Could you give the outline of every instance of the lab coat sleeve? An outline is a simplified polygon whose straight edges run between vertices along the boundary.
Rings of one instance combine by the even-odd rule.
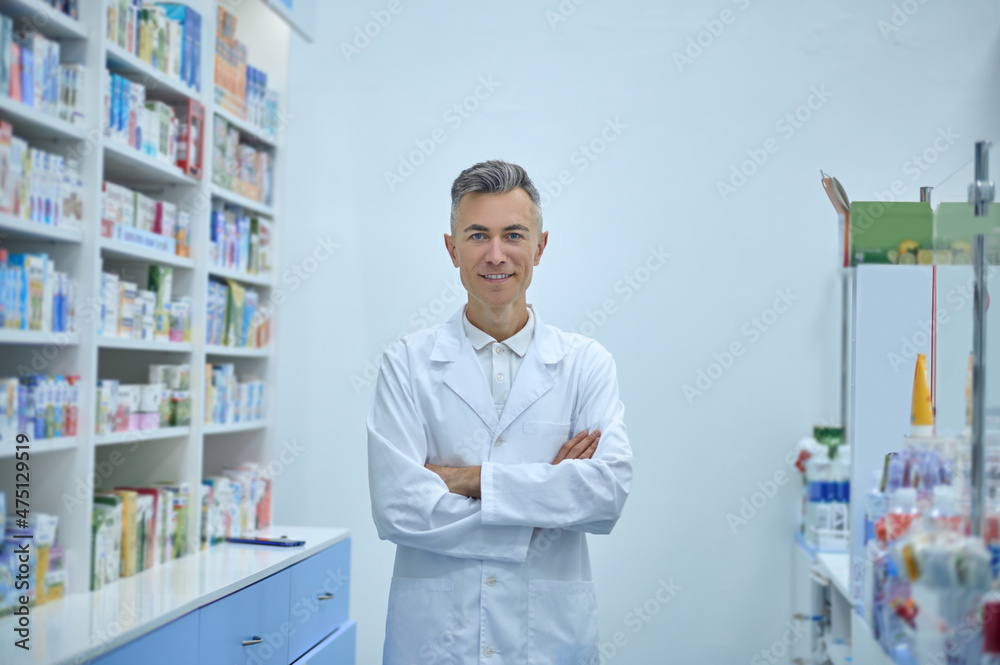
[[[590,370],[581,381],[575,420],[576,429],[600,429],[601,435],[594,457],[588,460],[566,460],[555,465],[547,463],[512,464],[484,463],[481,472],[481,488],[484,523],[492,525],[527,525],[544,528],[560,528],[599,534],[609,534],[619,518],[631,487],[632,471],[632,455],[623,418],[624,407],[619,398],[615,364],[610,354],[595,341],[586,351],[589,356],[585,364]]]
[[[412,395],[405,345],[399,342],[383,354],[374,398],[367,418],[369,479],[373,518],[380,538],[402,545],[455,557],[517,562],[525,562],[532,531],[530,527],[514,525],[503,526],[482,524],[481,501],[449,492],[448,487],[438,475],[424,466],[427,458],[427,438]]]

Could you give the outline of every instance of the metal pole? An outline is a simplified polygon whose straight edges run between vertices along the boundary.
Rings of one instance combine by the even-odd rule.
[[[971,433],[972,437],[971,482],[971,534],[976,537],[982,537],[984,488],[984,450],[985,356],[986,302],[985,235],[979,234],[975,236],[974,253],[974,266],[975,280],[973,305],[974,309],[972,388],[973,405]]]
[[[920,189],[920,202],[931,203],[931,190],[933,190],[933,186],[922,186]]]
[[[976,234],[974,248],[974,270],[975,274],[972,389],[973,405],[972,413],[971,470],[971,534],[977,537],[982,537],[984,490],[984,451],[986,339],[986,320],[987,278],[986,273],[987,247],[985,234]],[[993,201],[993,184],[989,179],[988,172],[989,142],[979,140],[975,145],[975,179],[969,188],[969,203],[973,205],[976,217],[986,215],[989,202]]]

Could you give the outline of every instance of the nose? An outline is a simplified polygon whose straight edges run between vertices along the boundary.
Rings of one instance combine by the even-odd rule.
[[[504,262],[506,258],[501,238],[494,238],[490,243],[485,258],[487,262],[494,264],[499,264]]]

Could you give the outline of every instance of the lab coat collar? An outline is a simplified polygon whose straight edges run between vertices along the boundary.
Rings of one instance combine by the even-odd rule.
[[[544,325],[534,310],[535,334],[518,371],[502,413],[498,416],[489,387],[472,344],[465,333],[462,321],[464,306],[438,329],[430,360],[452,363],[443,376],[444,382],[472,408],[493,431],[501,432],[534,402],[554,385],[552,374],[554,369],[546,366],[559,362],[569,350],[554,329]]]
[[[455,314],[438,329],[429,360],[449,362],[454,361],[459,357],[463,346],[467,346],[475,352],[464,330],[463,321],[465,305],[462,305]],[[543,323],[533,305],[529,304],[534,318],[534,334],[530,345],[536,346],[541,361],[546,364],[558,363],[570,350],[553,328]]]

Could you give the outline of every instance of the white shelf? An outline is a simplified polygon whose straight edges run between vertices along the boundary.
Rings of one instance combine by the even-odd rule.
[[[77,447],[78,443],[77,437],[73,436],[71,437],[63,437],[33,440],[29,441],[27,449],[30,455],[55,451],[72,449]],[[12,446],[19,444],[12,444],[10,449],[4,448],[0,449],[0,459],[5,458],[13,458],[18,451]]]
[[[71,243],[81,243],[83,239],[83,233],[80,228],[69,226],[55,226],[28,220],[8,214],[0,213],[0,232],[16,238],[37,239]]]
[[[35,26],[40,34],[61,40],[64,61],[82,64],[86,72],[80,118],[70,122],[0,95],[0,117],[33,146],[56,152],[79,153],[84,217],[79,226],[51,226],[0,213],[0,247],[47,252],[55,258],[57,270],[68,273],[76,282],[76,326],[71,334],[0,329],[0,357],[13,373],[20,357],[34,373],[81,375],[78,436],[31,442],[30,453],[53,451],[43,462],[59,466],[56,479],[92,477],[95,464],[142,441],[96,488],[146,484],[159,480],[183,482],[196,489],[205,476],[219,472],[225,464],[251,460],[265,465],[273,460],[278,445],[271,435],[272,420],[224,425],[203,424],[203,389],[206,363],[233,363],[252,370],[266,384],[270,414],[278,349],[273,343],[264,349],[207,346],[202,324],[206,311],[210,279],[231,279],[265,293],[280,281],[279,260],[265,276],[210,269],[208,258],[212,203],[242,206],[248,214],[274,220],[280,210],[212,186],[211,129],[224,118],[238,128],[244,140],[258,144],[273,155],[275,200],[279,202],[284,164],[281,140],[223,110],[216,114],[213,83],[216,3],[191,3],[204,19],[201,59],[202,90],[192,90],[184,82],[160,72],[107,39],[107,14],[98,0],[77,0],[82,12],[78,22],[57,13],[43,0],[0,0],[0,14],[44,18]],[[103,74],[105,67],[146,86],[147,99],[178,105],[194,100],[204,105],[203,177],[191,177],[171,162],[141,152],[100,132],[104,110]],[[199,322],[186,342],[167,342],[99,336],[102,265],[155,264],[174,267],[174,294],[191,296],[193,321]],[[58,539],[71,554],[67,559],[71,605],[76,610],[63,615],[57,601],[32,610],[37,634],[49,647],[26,657],[33,662],[56,664],[63,652],[88,648],[92,625],[107,626],[104,615],[120,607],[117,599],[94,611],[87,592],[92,554],[91,487],[76,493],[79,502],[70,507],[59,499],[58,483],[43,483],[35,499],[60,517]],[[193,420],[188,426],[95,435],[97,377],[142,384],[152,363],[189,364]],[[180,257],[156,243],[101,237],[101,191],[107,180],[190,209],[190,257]],[[283,103],[290,98],[287,87],[287,39],[276,29],[269,12],[257,12],[246,3],[229,3],[252,54],[266,54],[260,64],[268,68]],[[9,641],[0,644],[0,663],[22,662]],[[188,542],[197,542],[202,516],[196,510],[188,524]],[[103,604],[132,582],[125,581],[96,597]],[[12,455],[0,451],[0,475],[13,467]],[[245,442],[238,453],[227,451],[227,438]],[[281,243],[281,229],[274,228],[276,246]],[[0,627],[6,626],[9,617],[0,617]],[[136,633],[129,627],[122,641]],[[45,628],[43,616],[54,617]],[[37,352],[46,362],[32,360]],[[171,611],[157,605],[153,612]],[[102,620],[87,624],[91,615]]]
[[[245,283],[265,287],[271,287],[273,283],[271,277],[268,275],[247,274],[239,271],[216,267],[209,267],[208,271],[211,276],[227,279],[231,279]]]
[[[206,348],[206,355],[213,356],[244,357],[263,358],[269,355],[269,347],[257,348],[246,348],[228,347],[217,345],[208,345]]]
[[[193,259],[143,247],[132,243],[102,237],[100,243],[101,250],[104,255],[130,259],[143,259],[160,264],[189,269],[194,268],[195,263]]]
[[[0,328],[0,344],[20,344],[43,345],[53,344],[58,346],[73,345],[79,344],[79,333],[64,333],[8,329]]]
[[[302,547],[275,547],[247,545],[223,542],[199,551],[197,537],[193,546],[196,551],[111,583],[101,590],[73,593],[31,609],[33,649],[26,652],[15,646],[14,633],[19,617],[11,615],[0,617],[0,632],[6,636],[0,643],[0,664],[68,665],[90,661],[206,605],[281,571],[350,537],[348,529],[337,528],[273,525],[255,534],[264,537],[287,536],[307,541]],[[74,551],[69,556],[81,556]]]
[[[178,167],[143,153],[117,140],[105,137],[104,143],[105,175],[108,180],[121,181],[125,184],[144,182],[166,183],[188,185],[197,185],[198,181],[186,175]]]
[[[266,428],[267,424],[266,418],[265,420],[243,422],[228,424],[205,423],[202,430],[204,435],[222,434],[247,431]]]
[[[140,340],[124,338],[97,335],[97,347],[120,349],[150,351],[159,351],[185,353],[193,351],[193,344],[189,342],[167,342]]]
[[[59,39],[85,39],[89,36],[86,29],[80,22],[39,0],[3,0],[0,4],[0,13],[14,18],[23,16],[34,17],[44,17],[44,20],[32,20],[33,27],[39,32],[48,37]]]
[[[146,86],[146,100],[163,100],[169,102],[175,102],[192,99],[201,103],[201,93],[191,88],[179,79],[160,72],[136,56],[130,53],[116,44],[106,42],[106,60],[108,67],[112,72],[124,74]],[[204,59],[211,56],[204,50],[206,42],[203,38],[202,47],[202,58]]]
[[[841,553],[819,552],[816,556],[816,564],[824,575],[830,579],[833,585],[841,595],[850,600],[849,580],[850,582],[850,566],[848,553]]]
[[[253,200],[231,191],[225,189],[217,185],[213,184],[211,187],[212,196],[223,200],[232,204],[240,206],[249,211],[257,213],[261,215],[273,218],[275,214],[274,208],[258,201]]]
[[[15,135],[27,138],[46,137],[52,137],[75,140],[82,140],[86,136],[83,129],[66,121],[6,96],[0,95],[0,117],[9,121],[13,127]],[[0,5],[0,12],[2,12],[2,5]]]
[[[277,146],[278,142],[276,137],[267,135],[264,131],[264,129],[238,117],[230,111],[222,107],[216,107],[214,112],[217,116],[222,118],[235,127],[243,134],[251,138],[257,142],[265,146],[273,148]]]
[[[146,430],[133,430],[100,435],[96,435],[94,440],[95,446],[151,441],[188,436],[190,432],[190,426],[177,426]]]

